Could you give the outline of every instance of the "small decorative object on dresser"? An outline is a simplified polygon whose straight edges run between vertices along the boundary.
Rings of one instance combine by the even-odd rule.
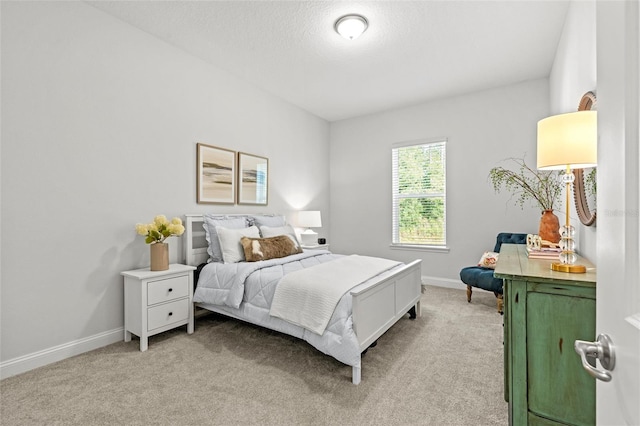
[[[165,215],[159,215],[154,218],[153,222],[146,224],[137,223],[135,228],[137,233],[146,237],[145,242],[150,245],[150,271],[163,271],[169,269],[169,263],[168,244],[163,241],[172,236],[179,236],[183,234],[185,229],[180,218],[175,217],[169,222]]]
[[[192,335],[194,328],[192,295],[193,293],[193,272],[196,268],[192,266],[177,264],[171,264],[166,271],[152,271],[148,268],[126,271],[121,273],[124,277],[124,293],[125,309],[124,342],[130,342],[132,333],[140,337],[140,351],[146,351],[148,347],[148,337],[174,328],[183,325],[187,324],[187,333]]]
[[[542,239],[539,235],[527,234],[527,255],[529,259],[539,259],[558,260],[561,252],[558,244],[554,244]]]
[[[495,167],[490,170],[489,175],[493,188],[497,192],[504,188],[512,193],[516,204],[523,208],[525,201],[535,203],[541,210],[542,214],[539,226],[539,234],[542,239],[555,243],[560,242],[559,219],[553,212],[554,208],[559,202],[563,186],[556,171],[544,171],[533,169],[526,164],[523,158],[511,158],[518,166],[518,172],[499,167]]]

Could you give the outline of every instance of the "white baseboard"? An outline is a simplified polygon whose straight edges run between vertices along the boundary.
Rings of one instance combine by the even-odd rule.
[[[427,276],[421,276],[422,285],[427,285],[443,287],[461,290],[466,290],[466,285],[459,280]]]
[[[0,379],[6,378],[74,356],[112,344],[123,340],[124,329],[122,327],[85,338],[16,358],[0,363]],[[450,279],[435,277],[421,276],[422,285],[429,285],[463,290],[467,287],[459,280]]]
[[[118,342],[123,340],[124,327],[115,329],[74,341],[13,359],[0,363],[0,379],[6,378],[74,356]]]

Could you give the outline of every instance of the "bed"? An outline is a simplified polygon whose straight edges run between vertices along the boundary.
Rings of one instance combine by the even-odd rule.
[[[407,264],[363,256],[348,256],[331,253],[327,250],[299,250],[290,255],[258,261],[230,260],[236,254],[222,253],[224,263],[212,247],[211,240],[221,242],[220,252],[230,247],[224,244],[225,238],[252,233],[246,228],[230,226],[243,220],[263,223],[259,227],[260,233],[282,233],[286,227],[272,226],[285,219],[276,215],[216,215],[186,214],[185,229],[185,264],[198,267],[198,280],[194,294],[194,302],[199,309],[204,309],[294,336],[304,340],[322,352],[352,367],[352,383],[358,385],[361,380],[361,356],[385,332],[408,313],[412,319],[420,316],[421,276],[421,259]],[[316,278],[333,277],[312,288],[330,287],[343,277],[350,289],[343,293],[336,289],[341,296],[317,312],[306,302],[319,298],[317,293],[305,294],[306,299],[295,298],[300,294],[285,292],[300,282],[314,279],[314,270]],[[265,240],[249,235],[242,241],[248,246]],[[221,234],[216,237],[213,224],[224,224],[214,228]],[[293,319],[285,315],[294,315]]]

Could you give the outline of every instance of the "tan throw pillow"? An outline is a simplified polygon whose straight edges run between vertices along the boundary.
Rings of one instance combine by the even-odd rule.
[[[244,251],[246,261],[250,262],[285,257],[293,254],[302,253],[302,249],[289,236],[283,235],[265,238],[254,238],[242,237],[240,241]]]
[[[499,255],[498,253],[494,252],[485,252],[478,263],[478,266],[484,267],[486,268],[495,269],[497,260]]]

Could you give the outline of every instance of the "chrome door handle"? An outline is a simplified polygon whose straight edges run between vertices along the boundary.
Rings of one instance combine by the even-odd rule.
[[[593,377],[604,382],[609,382],[612,378],[609,372],[600,370],[589,364],[587,357],[597,358],[604,369],[609,371],[613,371],[615,364],[615,356],[612,342],[610,337],[605,334],[600,334],[595,342],[589,342],[580,340],[576,340],[574,344],[575,351],[580,355],[583,368]]]

